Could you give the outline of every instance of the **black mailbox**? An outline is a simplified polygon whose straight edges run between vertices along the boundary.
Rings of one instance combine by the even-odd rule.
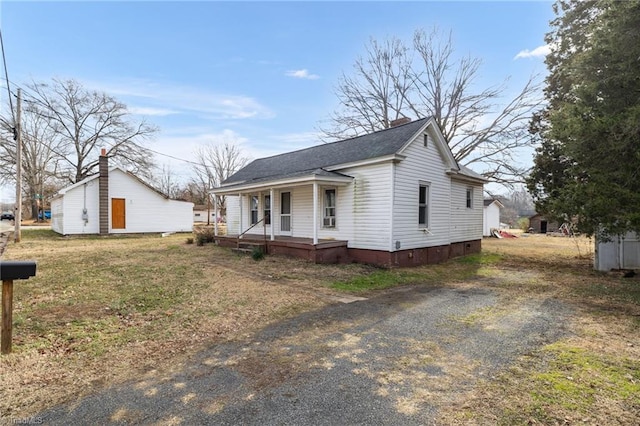
[[[28,279],[28,278],[36,275],[36,261],[6,261],[4,262],[0,262],[0,281],[9,280],[15,280]]]

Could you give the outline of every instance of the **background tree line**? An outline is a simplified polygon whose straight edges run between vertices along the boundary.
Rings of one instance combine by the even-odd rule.
[[[552,49],[546,60],[549,71],[545,84],[546,107],[537,113],[531,123],[531,131],[539,140],[533,169],[528,180],[528,187],[535,199],[538,210],[563,221],[574,221],[581,232],[606,238],[615,235],[622,235],[631,230],[640,232],[640,72],[640,2],[634,1],[594,0],[590,1],[560,0],[554,4],[555,17],[545,40]]]
[[[458,163],[473,167],[492,181],[510,185],[523,181],[527,168],[517,163],[522,148],[530,147],[541,134],[529,132],[532,113],[540,108],[539,86],[532,75],[513,98],[505,98],[507,77],[500,85],[478,88],[477,81],[482,62],[480,58],[456,55],[451,35],[435,28],[429,31],[416,30],[409,44],[394,37],[381,42],[372,38],[364,56],[356,59],[352,74],[343,74],[335,88],[338,107],[322,130],[323,140],[341,139],[390,127],[393,120],[404,117],[416,119],[433,116],[445,135]],[[188,200],[198,204],[210,204],[208,191],[247,163],[248,159],[234,140],[200,147],[194,154],[195,160],[188,162],[193,175],[189,181],[179,180],[169,167],[155,165],[148,143],[158,132],[158,127],[132,117],[125,105],[110,95],[86,89],[75,80],[53,79],[49,82],[33,82],[25,87],[22,133],[25,199],[31,200],[34,213],[38,195],[49,196],[61,188],[96,173],[100,148],[105,148],[112,162],[148,180],[169,196]],[[2,118],[0,146],[0,182],[11,183],[15,178],[15,146],[12,116]],[[224,213],[225,199],[216,200]]]

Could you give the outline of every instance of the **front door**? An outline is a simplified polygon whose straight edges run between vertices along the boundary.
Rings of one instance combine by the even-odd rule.
[[[282,192],[281,195],[280,217],[281,221],[280,232],[283,235],[291,235],[291,219],[292,221],[291,212],[291,192]]]
[[[126,218],[125,203],[125,199],[117,198],[112,198],[112,229],[126,229]]]

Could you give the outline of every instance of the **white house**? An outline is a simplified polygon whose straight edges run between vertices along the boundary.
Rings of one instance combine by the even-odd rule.
[[[193,208],[193,219],[194,223],[215,223],[215,213],[212,208],[205,205],[195,205]]]
[[[495,199],[484,199],[483,216],[483,236],[491,236],[491,229],[500,229],[500,209],[504,207],[504,206],[499,200]]]
[[[600,239],[596,238],[594,268],[600,271],[609,271],[613,269],[640,269],[640,235],[629,231],[624,237],[613,237],[611,241],[605,242]]]
[[[164,232],[191,232],[193,227],[193,203],[170,199],[132,174],[115,167],[108,168],[107,157],[103,155],[100,159],[100,173],[85,179],[59,191],[51,202],[51,222],[52,230],[63,235],[86,234],[114,234]]]
[[[269,253],[298,255],[317,262],[361,262],[389,266],[403,266],[440,262],[451,257],[479,251],[481,246],[484,178],[456,162],[439,128],[432,118],[426,118],[362,136],[256,160],[237,172],[212,191],[215,195],[227,195],[227,236],[216,239],[220,245],[234,246],[240,243],[239,234],[245,234],[241,241],[259,241]]]

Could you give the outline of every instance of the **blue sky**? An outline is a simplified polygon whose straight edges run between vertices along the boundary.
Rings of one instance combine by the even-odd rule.
[[[149,1],[109,2],[59,2],[1,1],[0,17],[9,77],[14,89],[31,81],[74,78],[90,88],[107,92],[127,104],[131,112],[158,126],[160,131],[148,147],[159,152],[191,161],[197,145],[227,141],[236,141],[248,157],[256,158],[318,144],[318,129],[337,105],[334,89],[342,73],[350,74],[356,57],[363,54],[371,37],[381,40],[394,36],[409,41],[415,29],[437,26],[443,30],[451,30],[457,53],[482,58],[479,85],[499,84],[510,76],[508,92],[517,92],[532,73],[545,73],[543,39],[553,15],[550,1],[352,2],[153,2]],[[169,165],[176,174],[185,179],[190,175],[189,164],[158,155],[157,163]],[[0,189],[0,200],[13,198],[11,190]],[[6,104],[6,89],[0,93],[3,109]],[[532,161],[528,155],[520,160],[526,164]]]

